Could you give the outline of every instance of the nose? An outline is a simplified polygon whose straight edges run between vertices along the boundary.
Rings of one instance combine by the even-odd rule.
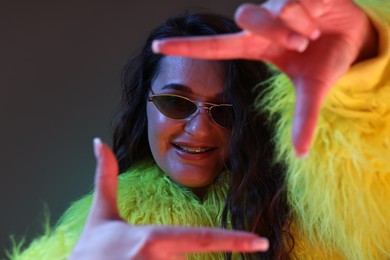
[[[199,108],[197,112],[191,117],[187,119],[184,129],[185,131],[186,132],[192,135],[203,136],[210,134],[211,131],[214,123],[212,121],[209,117],[208,114],[207,110],[203,108]]]

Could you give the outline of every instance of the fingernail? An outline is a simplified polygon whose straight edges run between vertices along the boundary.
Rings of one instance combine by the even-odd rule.
[[[291,48],[299,52],[304,52],[307,48],[309,44],[309,40],[306,38],[300,35],[296,34],[292,34],[288,39],[288,42]]]
[[[302,159],[306,159],[308,157],[309,153],[308,151],[302,152],[295,151],[295,156],[298,158]]]
[[[252,242],[252,248],[256,250],[263,251],[264,251],[268,250],[269,246],[269,241],[267,239],[261,238],[263,239],[257,239]]]
[[[152,51],[157,54],[161,53],[160,52],[160,44],[158,40],[154,40],[152,43]]]
[[[312,40],[316,40],[320,37],[321,33],[322,32],[318,29],[317,29],[311,33],[310,38]]]
[[[100,138],[97,137],[93,139],[94,153],[96,158],[99,158],[100,157],[100,153],[102,145],[102,142]]]

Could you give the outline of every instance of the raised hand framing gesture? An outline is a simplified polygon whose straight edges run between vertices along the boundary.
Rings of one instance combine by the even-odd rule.
[[[130,225],[121,219],[117,206],[117,183],[118,165],[115,157],[110,148],[98,139],[94,139],[94,145],[95,155],[97,159],[97,166],[95,178],[95,191],[91,210],[82,234],[69,259],[118,259],[185,259],[185,254],[193,252],[238,251],[243,252],[266,251],[268,247],[268,241],[251,233],[208,228],[175,227],[169,226],[138,226]]]
[[[270,0],[261,5],[245,4],[236,9],[235,21],[243,30],[242,32],[218,36],[212,36],[162,39],[154,42],[153,51],[160,53],[206,59],[234,59],[239,58],[261,60],[271,62],[289,76],[293,82],[295,87],[296,101],[292,133],[293,142],[297,156],[305,156],[309,150],[312,137],[322,102],[333,85],[350,67],[355,62],[374,56],[376,52],[376,34],[366,14],[351,0]]]

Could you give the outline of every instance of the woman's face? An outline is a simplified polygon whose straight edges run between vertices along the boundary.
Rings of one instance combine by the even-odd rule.
[[[221,127],[214,123],[203,108],[199,109],[195,115],[182,120],[169,119],[159,111],[152,102],[147,102],[148,135],[150,147],[154,158],[160,168],[175,182],[182,185],[193,189],[205,187],[210,184],[222,170],[227,159],[230,130]],[[153,94],[175,94],[183,96],[195,101],[206,102],[218,104],[228,102],[222,99],[224,87],[222,63],[213,61],[206,61],[177,57],[163,57],[160,63],[160,69],[152,83]]]

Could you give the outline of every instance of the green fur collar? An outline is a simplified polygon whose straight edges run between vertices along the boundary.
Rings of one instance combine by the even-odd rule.
[[[182,187],[173,182],[153,163],[148,162],[137,165],[119,176],[118,195],[118,204],[122,218],[133,224],[142,225],[147,224],[188,226],[203,226],[218,227],[220,223],[220,216],[222,212],[228,187],[227,182],[227,174],[225,173],[213,184],[201,202],[189,189]],[[47,230],[46,234],[34,240],[30,246],[21,253],[16,246],[11,259],[64,259],[69,255],[81,232],[87,217],[92,199],[92,192],[72,204],[54,228]],[[219,259],[222,255],[197,255],[196,259]]]

